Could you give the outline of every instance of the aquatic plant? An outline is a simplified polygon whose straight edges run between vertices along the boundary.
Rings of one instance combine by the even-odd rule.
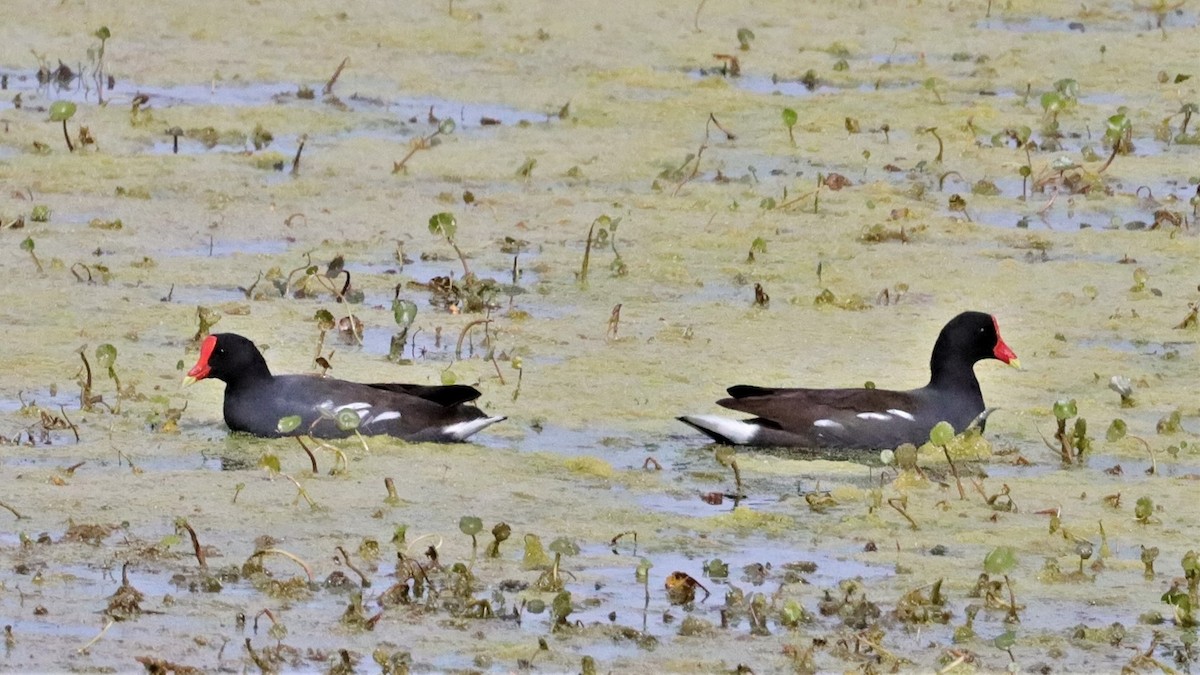
[[[1105,122],[1105,133],[1103,139],[1105,144],[1111,148],[1111,153],[1103,165],[1098,169],[1097,173],[1102,173],[1109,167],[1118,154],[1128,154],[1133,151],[1132,136],[1132,123],[1124,112],[1108,117]]]
[[[406,343],[409,330],[415,320],[418,310],[416,303],[399,297],[401,287],[399,283],[395,288],[395,295],[391,307],[394,320],[399,328],[398,332],[392,335],[390,342],[388,359],[398,362],[402,361],[403,350]]]
[[[460,517],[459,526],[459,530],[464,534],[471,538],[472,545],[471,560],[468,566],[468,570],[472,567],[476,558],[477,550],[477,534],[483,530],[483,524],[481,519],[476,516],[464,516]]]
[[[1003,576],[1009,595],[1009,599],[1006,605],[1007,612],[1006,621],[1010,623],[1019,623],[1018,607],[1009,574],[1016,565],[1016,554],[1014,548],[1007,546],[999,546],[988,553],[985,557],[983,564],[985,574],[989,576]],[[1001,606],[1005,604],[1000,601]]]
[[[1087,421],[1081,417],[1076,418],[1072,430],[1067,432],[1067,422],[1078,415],[1077,403],[1074,399],[1060,399],[1053,404],[1052,411],[1057,422],[1057,428],[1054,438],[1059,441],[1059,447],[1052,446],[1043,436],[1043,440],[1050,449],[1059,452],[1063,465],[1082,464],[1084,456],[1092,450],[1091,437],[1087,436]]]
[[[784,108],[782,112],[782,120],[788,132],[789,139],[792,146],[796,146],[794,135],[794,128],[798,121],[798,116],[796,111],[791,108]]]
[[[37,269],[38,273],[44,273],[43,267],[35,252],[35,243],[32,237],[26,237],[20,244],[20,249],[24,251],[28,252]]]
[[[456,243],[455,238],[457,230],[457,220],[451,212],[440,212],[431,216],[428,221],[428,229],[431,234],[442,236],[453,249],[458,256],[463,266],[463,274],[464,280],[471,275],[466,257]]]
[[[77,107],[73,102],[62,100],[58,100],[51,104],[49,110],[49,121],[56,122],[61,122],[65,141],[69,151],[74,152],[74,146],[71,141],[67,128],[67,121],[75,115]]]
[[[110,29],[106,26],[102,26],[92,33],[99,41],[99,46],[88,48],[87,54],[93,65],[92,75],[97,91],[98,101],[102,106],[104,102],[103,92],[106,84],[106,79],[104,71],[104,60],[107,41],[112,37]]]

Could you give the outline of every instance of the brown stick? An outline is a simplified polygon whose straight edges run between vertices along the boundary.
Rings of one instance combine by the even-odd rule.
[[[336,69],[332,76],[325,85],[323,89],[323,95],[327,96],[331,94],[334,86],[342,72],[349,62],[349,57],[345,57]]]

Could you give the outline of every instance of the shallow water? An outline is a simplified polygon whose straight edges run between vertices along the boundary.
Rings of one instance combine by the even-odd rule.
[[[153,9],[15,0],[22,21],[0,23],[0,216],[7,343],[0,384],[0,613],[12,627],[0,670],[134,670],[146,655],[206,670],[259,670],[248,647],[286,671],[329,670],[346,655],[368,672],[374,651],[409,652],[412,671],[579,672],[588,655],[602,672],[937,670],[963,656],[953,672],[1006,670],[1011,659],[992,640],[1012,627],[1017,665],[1063,672],[1119,670],[1161,633],[1156,659],[1188,671],[1183,628],[1162,601],[1198,536],[1192,509],[1200,462],[1195,325],[1180,327],[1197,297],[1196,192],[1200,145],[1159,140],[1156,125],[1180,132],[1182,105],[1200,102],[1196,12],[1185,6],[1157,15],[1130,2],[971,5],[867,3],[818,9],[785,3],[666,6],[497,2],[409,5],[371,1],[340,10],[321,3],[159,3]],[[920,455],[925,478],[881,466],[874,452],[847,462],[795,452],[739,451],[740,484],[706,441],[672,418],[704,411],[732,384],[913,387],[925,381],[929,345],[947,318],[968,307],[993,312],[1026,370],[979,364],[993,454],[959,459],[965,499],[937,450]],[[510,417],[462,446],[408,445],[381,437],[341,444],[347,471],[333,476],[334,452],[315,449],[318,473],[296,443],[228,436],[221,421],[219,384],[178,385],[193,359],[198,305],[222,314],[213,330],[245,333],[261,343],[276,372],[313,372],[319,308],[365,322],[362,346],[328,335],[322,351],[342,379],[474,383],[485,411]],[[240,565],[262,546],[282,549],[309,564],[318,582],[345,567],[338,545],[373,583],[363,593],[373,631],[341,622],[349,595],[319,587],[288,600],[240,578],[209,594],[181,518],[195,529],[211,570]],[[437,212],[453,212],[469,269],[505,287],[456,357],[454,343],[477,314],[451,314],[410,283],[463,274],[458,254],[426,225]],[[979,611],[973,637],[957,642],[985,556],[1001,543],[1016,551],[1010,578],[1022,621],[1010,627],[996,607]],[[581,549],[561,562],[573,612],[563,627],[529,603],[552,604],[556,593],[529,589],[545,571],[522,565],[524,537],[571,538]],[[341,255],[365,301],[346,307],[327,292],[284,298],[270,281]],[[90,74],[98,26],[111,27],[104,68],[116,81],[100,106],[94,85],[37,86],[37,56]],[[1095,447],[1083,467],[1060,467],[1050,407],[1057,398],[1075,398]],[[1022,151],[993,137],[1024,126],[1040,144],[1049,135],[1039,96],[1074,78],[1080,96],[1058,115],[1062,149]],[[400,554],[426,563],[438,595],[381,608]],[[905,623],[894,614],[903,596],[942,579],[948,623]],[[1044,179],[1064,155],[1093,187],[1076,193],[1022,190],[1021,166]],[[388,362],[396,286],[419,307],[402,363]],[[1126,107],[1135,148],[1102,171],[1104,120]],[[124,563],[145,611],[102,632]],[[86,127],[95,142],[70,153],[47,108],[57,98],[74,101],[73,139]],[[679,570],[713,591],[689,605],[671,605],[663,584]],[[865,624],[822,606],[852,589],[880,612]],[[765,597],[764,631],[725,598],[732,586]],[[589,229],[602,214],[621,221],[608,241],[592,241],[586,283],[580,273]],[[81,347],[102,403],[80,411]],[[1054,579],[1045,569],[1077,570],[1079,541],[1095,545],[1083,578]],[[305,578],[294,561],[271,555],[265,565],[277,581]],[[115,345],[121,390],[94,357],[101,343]],[[513,528],[497,559],[480,555],[501,520]],[[473,618],[462,607],[474,599],[521,618]],[[465,514],[483,520],[476,553],[458,525]],[[1134,382],[1132,408],[1107,387],[1113,374]],[[403,158],[446,117],[458,128]],[[743,75],[724,77],[717,54],[737,55]],[[1126,630],[1119,642],[1086,633],[1117,622]],[[784,620],[789,599],[809,615],[796,629]],[[727,581],[704,575],[714,557],[730,563]],[[1152,574],[1143,575],[1142,546],[1161,549]],[[471,584],[453,587],[454,564],[471,565]],[[1115,418],[1127,422],[1127,438],[1105,440]],[[76,526],[104,526],[105,536],[80,540]],[[771,296],[769,308],[752,307],[756,282]],[[1150,518],[1134,518],[1139,497],[1154,499]],[[321,89],[345,57],[350,59],[326,98]],[[256,126],[274,137],[262,150],[250,142]],[[816,571],[788,576],[795,561],[816,562]],[[1148,230],[1161,209],[1180,221]],[[167,128],[187,129],[176,156]],[[999,194],[974,194],[980,178],[994,182]],[[135,93],[151,95],[137,116],[129,108]],[[394,477],[399,499],[388,502],[383,478]],[[646,586],[634,572],[644,558],[652,564]],[[270,636],[266,608],[287,630]],[[359,551],[365,540],[379,543],[378,559]],[[264,455],[278,457],[280,474],[261,467]],[[756,34],[741,51],[737,29]],[[441,572],[424,555],[435,543]],[[782,109],[799,116],[789,134]]]

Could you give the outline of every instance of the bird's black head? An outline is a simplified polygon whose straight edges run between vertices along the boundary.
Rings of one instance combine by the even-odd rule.
[[[248,377],[259,375],[269,375],[269,370],[261,353],[252,341],[240,335],[228,333],[210,335],[202,342],[198,361],[188,372],[185,383],[208,378],[214,378],[229,383]]]
[[[959,361],[971,364],[984,359],[995,358],[1005,363],[1019,367],[1019,363],[1015,354],[1001,338],[997,322],[994,316],[982,312],[968,311],[960,314],[949,321],[942,330],[934,346],[933,359],[936,368],[937,362]]]

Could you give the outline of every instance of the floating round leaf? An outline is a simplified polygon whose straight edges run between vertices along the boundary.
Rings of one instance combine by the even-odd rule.
[[[95,355],[98,363],[101,368],[108,369],[112,368],[117,357],[117,350],[112,344],[104,343],[96,348]]]
[[[990,575],[1002,575],[1006,574],[1016,566],[1016,558],[1014,548],[1007,546],[999,546],[987,554],[984,561],[984,570]]]
[[[653,565],[648,559],[642,557],[635,571],[636,580],[641,583],[646,583],[648,579],[648,574]]]
[[[993,643],[998,649],[1007,650],[1014,646],[1016,642],[1016,633],[1010,629],[994,638]]]
[[[952,440],[955,434],[952,426],[947,421],[942,421],[935,425],[930,432],[930,442],[935,445],[940,446],[945,446]]]
[[[52,103],[49,109],[49,119],[56,122],[65,121],[73,117],[76,111],[76,106],[73,102],[60,100]]]
[[[455,235],[457,224],[455,216],[451,213],[447,212],[440,212],[430,217],[428,224],[428,229],[431,234],[440,235],[452,240]]]
[[[456,129],[456,124],[452,118],[445,118],[439,124],[438,129],[438,133],[445,135],[451,135]]]
[[[276,431],[281,434],[288,434],[296,430],[299,426],[302,420],[301,416],[297,415],[291,415],[279,419],[277,423]]]
[[[1154,511],[1154,502],[1149,496],[1143,496],[1138,499],[1135,506],[1135,518],[1139,521],[1147,521],[1152,515]]]
[[[332,313],[324,309],[320,309],[315,312],[314,319],[317,323],[320,330],[325,331],[332,330],[336,325],[336,321]]]
[[[1106,433],[1106,440],[1110,442],[1115,442],[1124,438],[1127,432],[1127,426],[1124,420],[1117,418],[1112,421]]]
[[[781,613],[784,624],[788,626],[795,626],[801,622],[805,617],[805,613],[801,604],[794,599],[788,599],[784,604]]]
[[[536,598],[530,600],[525,604],[525,608],[529,613],[536,614],[540,614],[545,611],[546,606],[544,601]]]
[[[580,551],[578,545],[568,538],[560,537],[552,542],[548,547],[550,551],[560,555],[569,556],[577,555]]]
[[[361,422],[361,418],[356,410],[348,409],[343,409],[336,412],[335,421],[339,429],[343,431],[349,431],[357,429]]]
[[[395,299],[392,303],[392,309],[396,324],[403,327],[408,327],[413,323],[417,314],[418,310],[416,303],[405,299]]]
[[[459,528],[465,535],[474,536],[483,530],[483,523],[480,518],[472,516],[461,516],[459,523]]]
[[[1077,415],[1077,407],[1075,399],[1060,399],[1055,402],[1053,406],[1053,412],[1057,420],[1064,421]]]

